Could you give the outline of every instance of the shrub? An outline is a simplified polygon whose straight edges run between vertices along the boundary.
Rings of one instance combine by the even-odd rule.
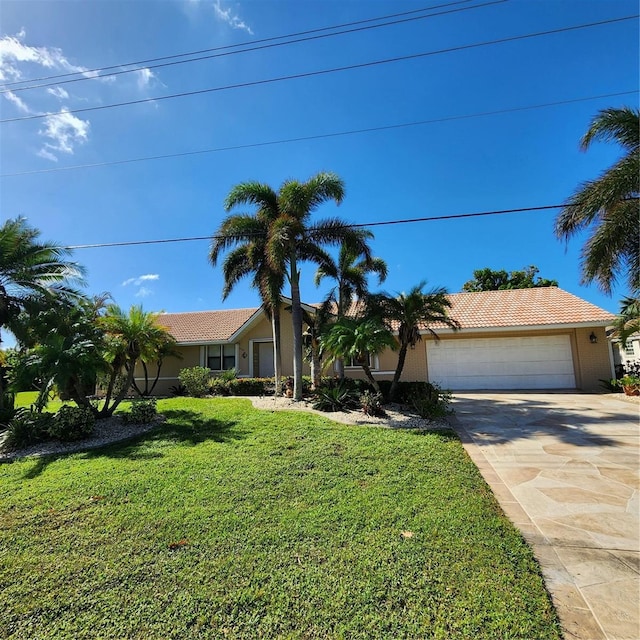
[[[368,390],[366,390],[360,397],[360,403],[363,411],[367,416],[382,417],[386,414],[382,406],[382,395]]]
[[[0,426],[4,425],[8,425],[11,420],[15,414],[15,394],[9,391],[3,391],[3,408],[0,412]]]
[[[443,417],[453,412],[449,408],[452,396],[450,390],[442,390],[437,384],[427,383],[418,383],[421,385],[413,388],[409,397],[409,404],[412,408],[420,417],[431,420]]]
[[[211,375],[209,369],[204,367],[193,367],[180,370],[179,375],[179,381],[186,389],[187,395],[194,397],[202,397],[206,395],[210,392],[211,384]]]
[[[333,384],[330,386],[322,387],[316,391],[316,401],[313,405],[314,409],[327,412],[342,411],[346,411],[358,408],[358,397],[357,393],[349,389],[347,384]]]
[[[15,412],[12,418],[8,423],[6,444],[11,448],[21,448],[48,439],[49,435],[49,428],[52,423],[54,415],[50,413],[37,413],[25,408],[19,408]]]
[[[179,385],[173,385],[168,389],[172,396],[174,396],[179,397],[188,395],[186,387],[182,384],[177,384]]]
[[[129,424],[147,424],[152,422],[157,416],[156,398],[148,398],[140,400],[135,400],[131,405],[129,413],[123,415],[124,421]]]
[[[81,439],[92,433],[95,423],[95,417],[90,408],[65,405],[58,410],[49,426],[48,432],[51,437],[64,441],[71,441]]]
[[[267,378],[237,378],[228,382],[228,391],[230,395],[237,396],[258,396],[263,395],[267,392],[267,388],[272,384],[271,379]]]

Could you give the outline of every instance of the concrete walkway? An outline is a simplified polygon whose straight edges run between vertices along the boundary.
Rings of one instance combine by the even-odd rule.
[[[640,640],[639,406],[613,394],[543,393],[486,393],[455,393],[453,425],[463,440],[466,449],[492,489],[506,514],[522,532],[537,557],[560,618],[567,640]]]

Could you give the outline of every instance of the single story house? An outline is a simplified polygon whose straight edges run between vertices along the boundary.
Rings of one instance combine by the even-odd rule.
[[[452,305],[449,315],[460,323],[461,330],[455,332],[444,326],[432,325],[440,339],[434,339],[425,328],[422,332],[423,340],[408,352],[402,378],[409,381],[427,380],[452,390],[515,389],[574,389],[586,391],[600,391],[600,379],[611,379],[614,374],[613,352],[605,328],[613,322],[614,315],[557,287],[450,294]],[[168,328],[177,341],[183,359],[166,358],[156,392],[167,395],[171,386],[178,384],[178,373],[183,367],[206,366],[214,373],[236,367],[239,376],[270,377],[274,374],[271,323],[261,308],[162,314],[158,321]],[[284,302],[282,317],[282,345],[283,375],[292,375],[292,334],[288,304]],[[389,350],[371,358],[372,374],[381,379],[391,379],[395,369],[398,354]],[[362,368],[346,362],[345,373],[352,377],[363,377]]]

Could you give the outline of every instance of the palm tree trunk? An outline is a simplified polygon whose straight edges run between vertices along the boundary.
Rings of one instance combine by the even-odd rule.
[[[157,372],[155,378],[151,387],[149,390],[147,395],[152,395],[160,376],[160,372],[163,364],[163,359],[159,359],[157,362]]]
[[[115,410],[122,401],[123,400],[132,384],[136,362],[136,359],[131,359],[128,364],[126,381],[121,390],[114,399],[110,408],[106,402],[101,413],[106,417],[112,416]]]
[[[295,246],[291,252],[290,263],[291,275],[290,279],[291,287],[292,313],[293,343],[293,359],[294,399],[298,401],[302,399],[302,364],[303,360],[302,327],[303,321],[300,297],[299,280],[299,273],[297,270],[295,251]]]
[[[321,366],[318,341],[316,337],[312,337],[311,348],[311,367],[312,389],[317,390],[321,384]]]
[[[401,375],[404,367],[408,345],[403,343],[400,348],[398,355],[398,361],[389,392],[389,400],[394,401],[397,394],[398,385],[400,380]]]
[[[367,378],[367,379],[377,393],[380,393],[380,388],[378,383],[373,376],[369,366],[366,362],[363,362],[362,367]]]
[[[274,367],[275,389],[275,395],[279,397],[282,393],[282,361],[281,338],[281,328],[280,305],[280,301],[274,306],[271,312],[274,354]]]

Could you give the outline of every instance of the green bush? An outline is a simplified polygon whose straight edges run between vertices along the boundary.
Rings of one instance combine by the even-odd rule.
[[[3,408],[0,412],[0,426],[4,425],[8,425],[11,420],[15,414],[15,393],[8,391],[4,391],[3,396]]]
[[[420,381],[400,381],[398,384],[395,401],[400,404],[411,405],[413,397],[417,394],[428,394],[431,390],[431,383]],[[379,383],[380,389],[383,396],[386,400],[389,400],[389,394],[392,382],[389,380],[381,380]]]
[[[19,448],[40,442],[49,438],[49,428],[53,422],[54,414],[48,413],[40,413],[34,412],[26,408],[20,408],[15,411],[13,418],[8,422],[7,437],[7,445],[11,448]]]
[[[84,407],[80,407],[68,405],[64,405],[58,410],[49,426],[48,431],[49,435],[53,438],[65,441],[71,441],[81,439],[92,433],[95,423],[95,417],[91,409]]]
[[[147,424],[152,422],[157,416],[157,407],[155,398],[147,398],[133,401],[129,412],[123,416],[126,423],[131,424]]]
[[[272,380],[269,378],[237,378],[228,382],[228,391],[230,395],[237,396],[257,396],[264,395],[272,384]]]
[[[440,385],[429,383],[419,383],[420,386],[414,386],[410,393],[408,403],[411,407],[420,417],[431,420],[444,417],[452,412],[449,408],[452,396],[450,391],[441,389]]]
[[[180,382],[186,389],[187,394],[192,397],[202,397],[210,393],[211,385],[211,375],[208,368],[198,367],[187,368],[180,370],[178,378]]]

